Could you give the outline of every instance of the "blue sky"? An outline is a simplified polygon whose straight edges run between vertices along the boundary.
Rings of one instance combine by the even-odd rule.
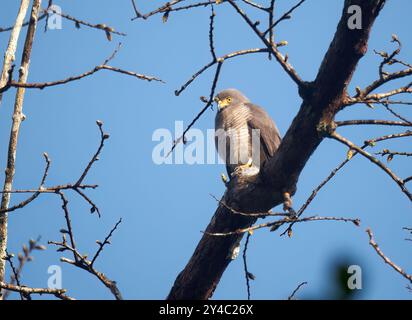
[[[167,24],[158,15],[148,20],[130,21],[133,12],[130,1],[55,1],[64,12],[92,23],[105,23],[127,33],[127,37],[114,36],[112,42],[108,42],[103,32],[85,27],[77,30],[71,22],[63,21],[63,29],[43,32],[44,21],[40,23],[34,44],[29,79],[30,83],[57,80],[86,71],[103,62],[120,41],[124,45],[111,65],[162,78],[167,84],[142,81],[108,71],[102,71],[89,78],[58,87],[27,91],[24,108],[26,117],[19,140],[14,189],[31,188],[38,186],[44,165],[42,153],[47,152],[52,160],[48,181],[49,186],[76,181],[96,148],[100,139],[95,121],[101,119],[110,137],[98,163],[91,170],[86,182],[100,184],[99,189],[87,193],[101,208],[102,219],[89,213],[89,206],[75,194],[67,193],[78,246],[82,252],[92,254],[97,248],[95,241],[103,238],[121,216],[123,222],[113,237],[111,246],[105,249],[96,267],[116,282],[126,299],[163,299],[168,293],[177,275],[186,264],[216,208],[216,202],[210,195],[221,196],[225,190],[219,176],[225,165],[155,165],[152,160],[152,151],[157,142],[152,141],[152,133],[159,128],[174,130],[175,121],[183,121],[186,126],[203,106],[199,96],[208,96],[214,69],[203,74],[178,98],[173,93],[197,70],[211,60],[208,46],[209,8],[199,8],[190,12],[171,13]],[[252,299],[285,299],[302,280],[309,283],[301,292],[301,297],[325,297],[331,285],[330,275],[332,262],[346,257],[362,266],[365,282],[360,297],[368,299],[411,299],[406,280],[383,263],[370,246],[364,229],[371,227],[384,252],[407,271],[412,270],[411,243],[403,240],[407,236],[402,227],[411,226],[411,204],[386,175],[363,158],[355,157],[318,196],[306,212],[307,215],[358,217],[363,221],[360,227],[338,222],[315,222],[296,225],[292,239],[264,229],[253,234],[249,248],[249,268],[257,277],[252,283]],[[217,89],[232,87],[240,89],[254,102],[264,107],[274,119],[283,136],[302,103],[294,84],[274,60],[269,61],[264,53],[229,60],[223,66]],[[305,80],[313,80],[332,38],[341,13],[342,1],[317,1],[306,2],[289,21],[281,23],[276,31],[277,40],[287,40],[289,44],[282,50]],[[410,62],[412,45],[409,40],[411,2],[390,1],[382,12],[373,29],[367,55],[361,62],[350,87],[352,94],[356,85],[364,87],[377,77],[378,59],[371,50],[391,50],[390,37],[395,32],[403,42],[403,59]],[[10,214],[9,252],[17,252],[28,239],[41,235],[43,243],[59,239],[64,220],[59,199],[53,195],[44,195],[24,209]],[[46,251],[35,253],[35,260],[24,269],[22,283],[32,286],[47,287],[49,265],[62,265],[63,285],[71,296],[81,299],[110,299],[111,295],[98,281],[82,271],[59,262],[60,255],[49,245]],[[215,45],[218,56],[241,49],[263,47],[255,35],[229,6],[219,4],[216,8]],[[347,149],[333,141],[324,141],[309,161],[301,176],[294,202],[298,208],[311,192],[346,155]],[[215,299],[245,299],[246,290],[241,259],[237,259],[228,267],[214,295]],[[0,111],[0,163],[5,165],[15,89],[4,95]],[[402,128],[344,127],[339,132],[359,144],[366,139],[393,132],[402,132]],[[338,119],[391,118],[379,106],[374,110],[355,105],[338,115]],[[0,15],[0,27],[11,25],[17,13],[18,1],[5,0]],[[411,176],[409,160],[397,157],[389,164],[402,177]],[[203,131],[214,127],[215,112],[209,109],[195,126]],[[410,151],[410,140],[405,139],[389,144],[379,144],[377,151],[389,146],[394,150]],[[163,2],[142,0],[137,2],[141,11],[146,12]],[[296,2],[287,0],[278,0],[277,16]],[[0,51],[4,53],[9,33],[0,33]],[[412,114],[409,107],[401,106],[396,109],[409,118]],[[23,32],[17,57],[19,62],[24,38]],[[12,196],[12,204],[22,200],[25,196]]]

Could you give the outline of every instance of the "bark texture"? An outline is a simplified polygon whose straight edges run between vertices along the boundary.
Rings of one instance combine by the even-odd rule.
[[[373,24],[384,4],[385,0],[346,0],[344,6],[341,18],[334,37],[324,58],[316,78],[313,82],[307,82],[299,93],[303,100],[301,107],[288,130],[275,156],[266,163],[256,181],[235,180],[231,182],[222,199],[226,205],[240,212],[264,212],[283,202],[283,192],[294,194],[299,176],[310,157],[327,134],[333,127],[333,119],[342,106],[343,100],[347,94],[347,87],[359,61],[366,52],[369,35]],[[184,270],[180,272],[169,294],[167,299],[207,299],[211,297],[223,273],[230,262],[233,250],[238,246],[244,234],[219,237],[204,234]],[[210,233],[222,233],[248,227],[254,223],[256,219],[235,214],[220,204],[206,230]],[[349,30],[347,22],[350,16],[347,9],[353,5],[359,5],[362,10],[362,29]]]
[[[18,88],[16,95],[10,135],[4,184],[3,191],[6,191],[2,196],[0,209],[3,210],[8,208],[10,201],[10,193],[7,191],[11,191],[12,187],[15,170],[17,147],[18,138],[21,124],[24,119],[23,108],[25,88]],[[28,28],[22,55],[21,65],[19,71],[19,82],[24,83],[27,81],[33,42],[37,24],[38,15],[41,5],[41,0],[34,0],[32,7],[30,21]],[[4,258],[6,255],[8,218],[7,213],[2,213],[0,216],[0,282],[4,282],[5,274],[5,262]],[[2,296],[0,291],[0,301]]]

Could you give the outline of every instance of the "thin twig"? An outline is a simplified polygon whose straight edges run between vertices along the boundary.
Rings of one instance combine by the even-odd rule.
[[[342,126],[359,125],[376,125],[395,126],[403,126],[407,127],[408,126],[412,126],[412,123],[403,121],[398,121],[380,120],[376,120],[373,119],[369,120],[353,120],[337,121],[335,122],[338,127]]]
[[[250,300],[251,296],[250,287],[250,280],[254,280],[255,278],[255,276],[251,273],[249,272],[247,264],[247,251],[250,238],[251,234],[249,233],[248,232],[246,239],[243,252],[243,263],[245,276],[247,289],[247,300]]]
[[[296,71],[287,61],[284,56],[280,53],[278,49],[267,40],[262,32],[260,32],[256,25],[252,21],[237,5],[233,0],[227,0],[238,13],[246,22],[249,26],[256,34],[274,56],[281,66],[290,77],[298,86],[300,88],[306,87],[306,83],[300,77]]]
[[[299,290],[301,287],[307,284],[306,280],[305,282],[300,283],[294,290],[290,296],[289,295],[288,300],[293,300],[295,295]]]
[[[223,61],[218,60],[217,66],[214,78],[210,92],[209,98],[206,104],[191,122],[180,137],[176,140],[174,142],[171,149],[166,156],[167,157],[171,154],[177,145],[182,142],[185,143],[185,136],[187,133],[193,126],[206,110],[212,105],[216,87],[219,77]]]
[[[270,24],[268,28],[263,34],[265,36],[273,30],[279,23],[283,21],[291,18],[291,14],[305,2],[307,0],[300,0],[299,2],[286,12],[278,19],[273,23]]]
[[[224,237],[233,235],[238,234],[242,234],[248,232],[253,232],[256,230],[264,228],[270,228],[274,226],[280,226],[286,223],[299,223],[313,221],[336,221],[351,222],[357,226],[361,225],[360,224],[360,220],[358,219],[338,217],[332,217],[310,216],[312,217],[307,217],[299,219],[287,218],[271,222],[259,224],[246,228],[239,229],[232,231],[221,233],[216,233],[202,232],[211,236],[220,236]]]
[[[216,200],[219,204],[223,206],[231,212],[231,213],[249,217],[264,218],[262,217],[273,216],[289,216],[289,214],[287,213],[275,213],[268,211],[269,212],[253,213],[249,213],[241,212],[227,205],[224,201],[220,200],[214,196],[215,195],[210,194],[211,197]]]
[[[400,188],[403,193],[408,197],[411,202],[412,200],[412,195],[406,187],[403,181],[403,180],[398,177],[386,166],[380,161],[367,152],[339,134],[335,131],[330,136],[331,138],[344,144],[350,148],[351,150],[355,150],[361,154],[370,161],[379,167],[392,178]]]
[[[223,63],[225,61],[231,59],[235,57],[249,54],[260,53],[264,53],[269,52],[269,50],[265,48],[258,48],[254,49],[249,49],[241,50],[227,54],[218,58],[215,60],[213,60],[204,66],[192,75],[190,79],[183,84],[180,89],[176,90],[175,91],[175,95],[178,96],[199,76],[211,67],[218,63],[219,61]]]
[[[110,244],[110,239],[120,223],[122,222],[122,221],[121,217],[116,224],[114,226],[106,237],[103,242],[97,241],[97,243],[99,246],[99,248],[92,259],[90,264],[93,265],[96,260],[99,256],[100,254],[103,250],[105,245]]]
[[[3,191],[10,191],[12,188],[14,178],[18,139],[21,125],[24,118],[23,112],[23,108],[25,92],[24,88],[19,88],[16,93],[13,112],[11,129],[9,139],[9,143],[7,157],[7,164],[3,188]],[[30,60],[37,23],[38,16],[41,4],[41,0],[34,0],[32,6],[30,18],[30,22],[28,27],[22,55],[19,77],[19,82],[26,83],[29,72]],[[5,278],[5,263],[4,258],[7,245],[8,217],[7,213],[0,213],[0,282],[4,282]],[[1,201],[0,210],[6,210],[9,206],[11,194],[9,193],[3,193]],[[1,299],[1,292],[0,294],[0,301]]]
[[[369,237],[369,243],[374,249],[377,253],[384,261],[386,263],[391,266],[394,270],[400,274],[410,282],[412,283],[412,275],[407,274],[402,268],[398,266],[387,257],[382,251],[376,242],[375,242],[373,234],[370,228],[369,227],[366,231]]]
[[[65,296],[66,289],[61,289],[39,288],[35,288],[24,286],[18,286],[1,282],[0,283],[0,288],[16,292],[20,292],[26,295],[33,294],[37,294],[42,295],[44,294],[53,295],[62,300],[74,300],[73,298],[66,295]]]
[[[47,10],[43,10],[44,13],[47,13],[49,11],[53,12],[53,13],[62,17],[68,20],[75,22],[77,28],[79,28],[81,24],[82,25],[92,28],[101,30],[105,32],[107,37],[110,42],[111,38],[110,34],[114,34],[122,36],[126,36],[126,34],[125,33],[116,31],[115,29],[111,27],[101,23],[97,24],[90,23],[86,21],[78,19],[74,17],[64,13],[57,11],[52,8],[48,8]]]

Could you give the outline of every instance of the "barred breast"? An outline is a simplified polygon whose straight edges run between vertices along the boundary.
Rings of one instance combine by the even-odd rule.
[[[251,116],[249,108],[243,104],[240,105],[227,107],[217,113],[215,121],[215,130],[216,132],[215,143],[219,156],[225,161],[229,175],[239,165],[248,163],[251,153],[251,139],[248,125],[248,121]]]

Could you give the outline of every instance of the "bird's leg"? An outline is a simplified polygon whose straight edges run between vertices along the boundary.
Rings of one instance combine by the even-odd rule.
[[[243,171],[252,167],[252,158],[249,158],[247,163],[245,164],[239,165],[234,171],[231,175],[232,177],[236,175],[241,175]]]
[[[290,218],[297,218],[297,215],[295,211],[292,206],[292,200],[291,196],[289,192],[284,192],[283,195],[283,210],[289,214]]]

